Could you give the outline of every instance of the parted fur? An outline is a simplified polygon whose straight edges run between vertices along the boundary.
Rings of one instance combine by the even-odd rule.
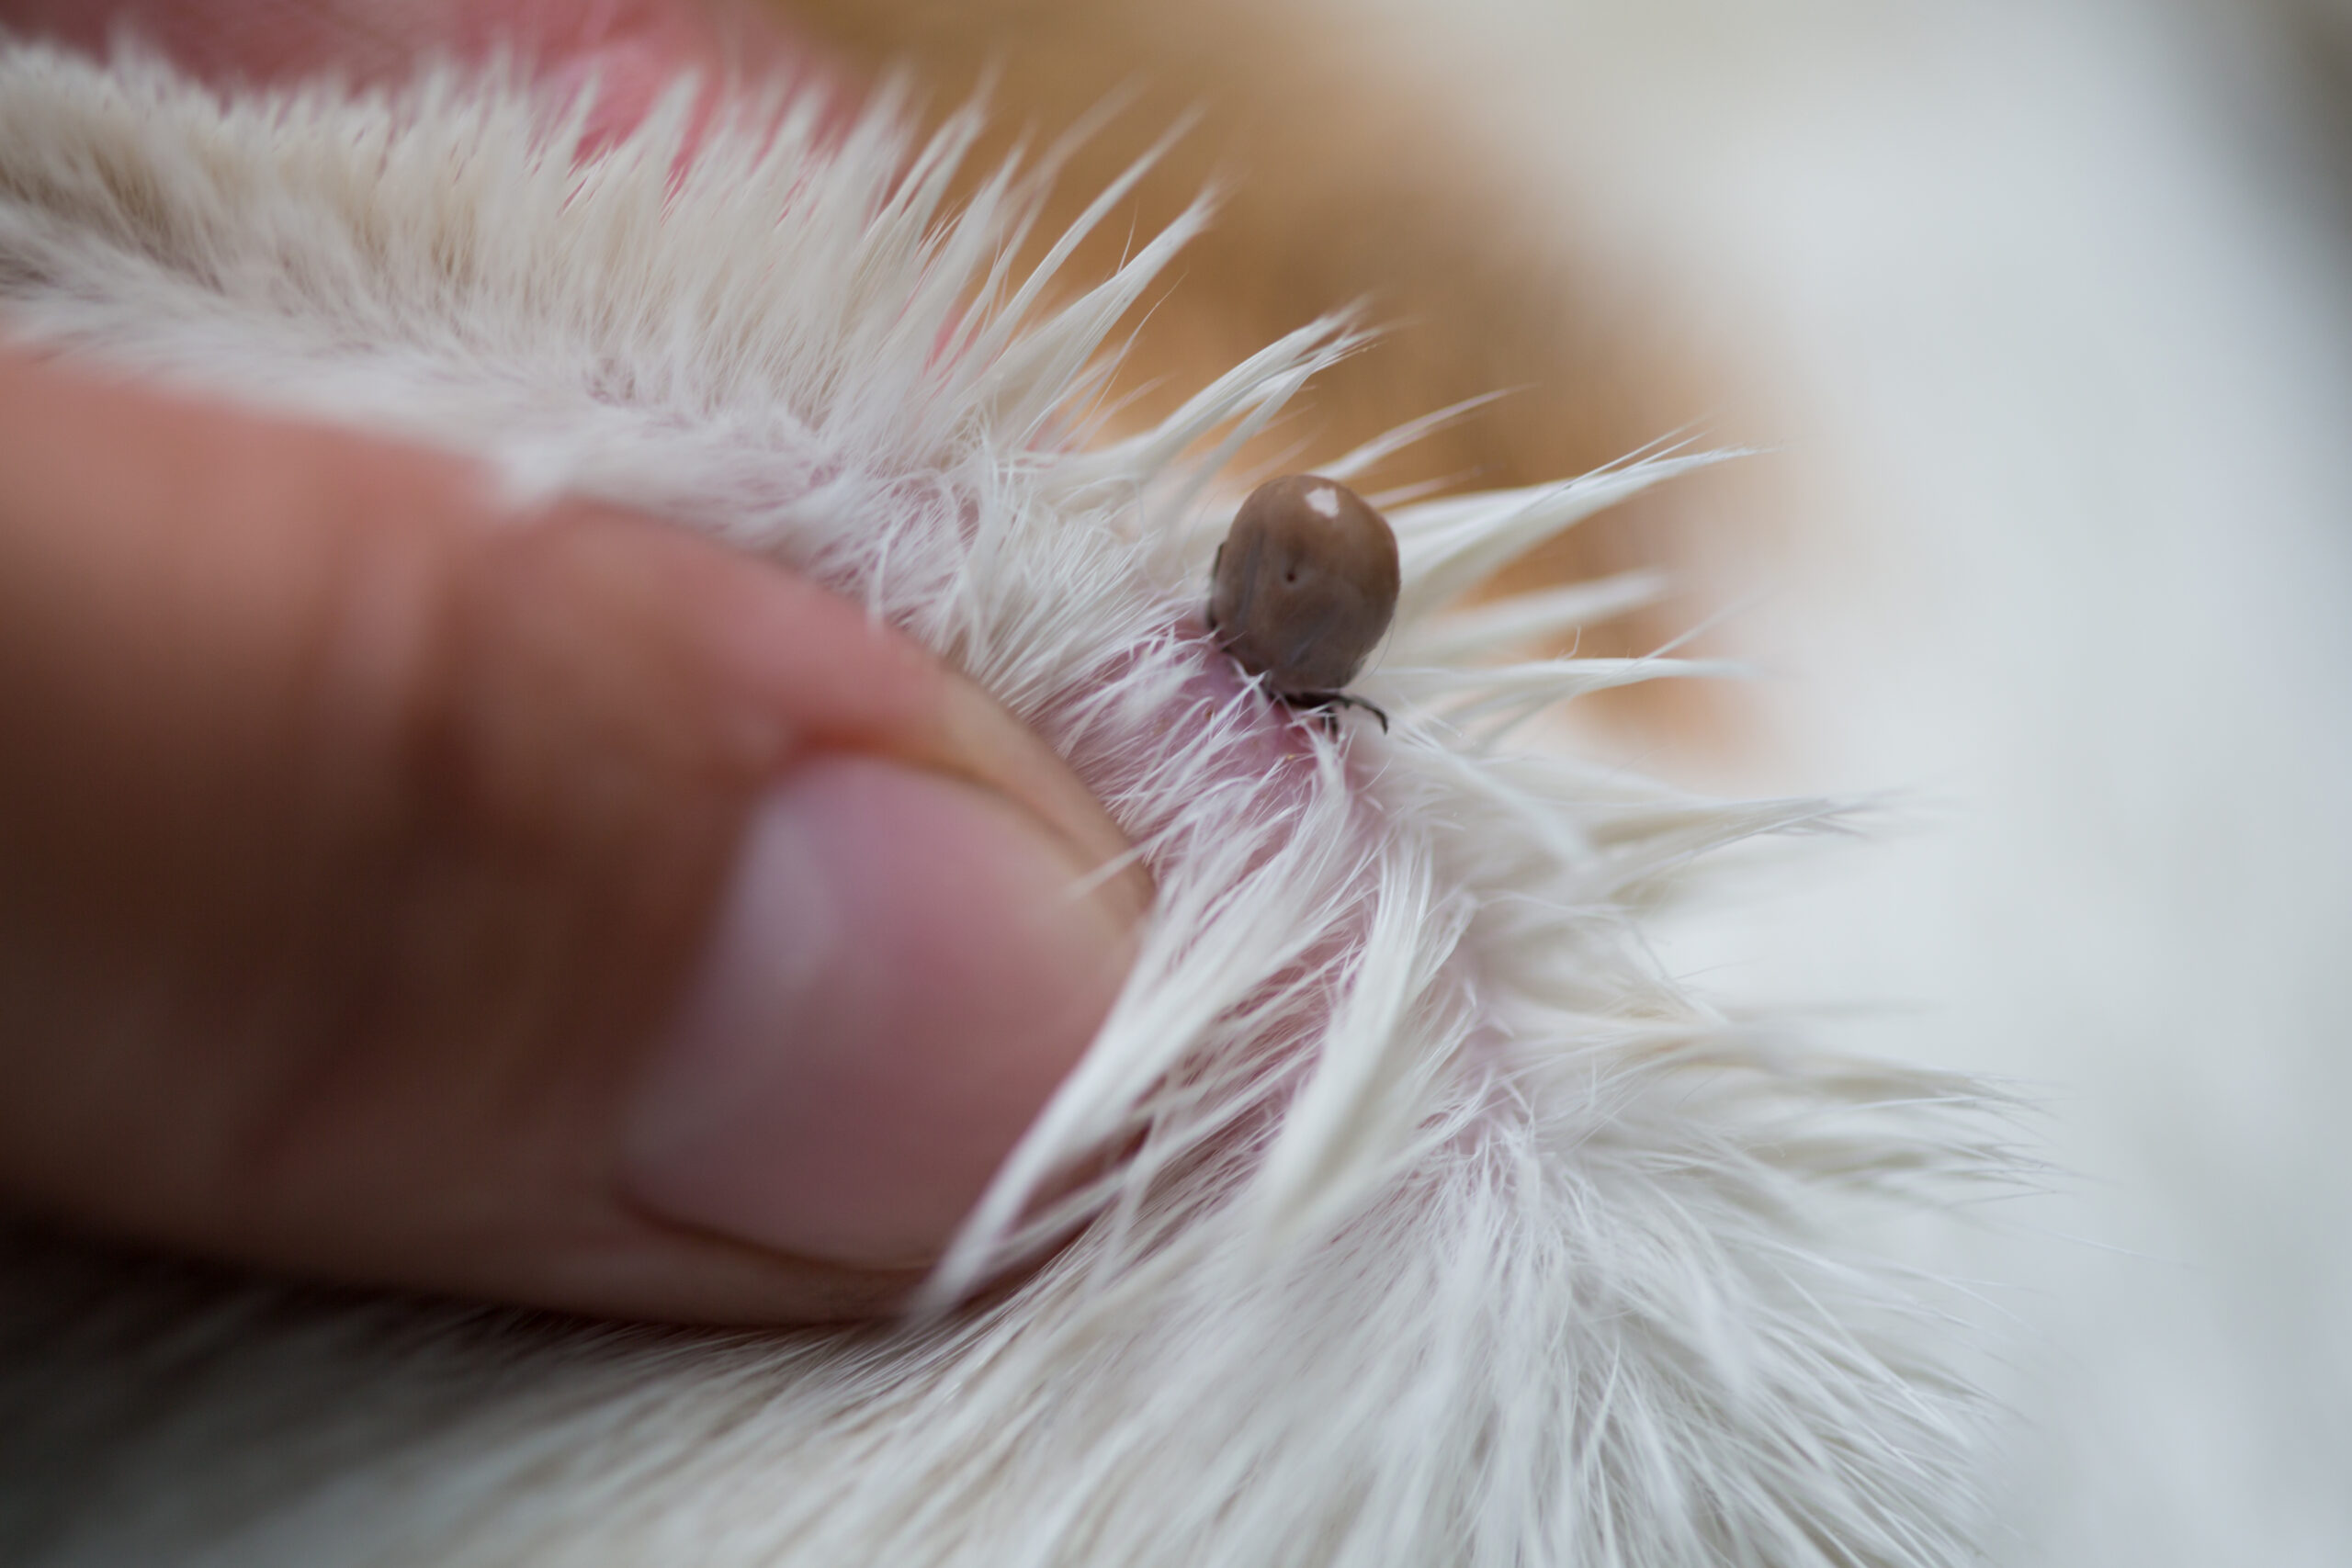
[[[1513,649],[1637,602],[1649,584],[1623,579],[1464,608],[1464,595],[1531,545],[1709,457],[1665,453],[1544,488],[1396,503],[1404,583],[1394,636],[1358,687],[1394,724],[1302,725],[1216,652],[1199,619],[1211,551],[1248,483],[1233,455],[1361,338],[1328,321],[1273,343],[1148,430],[1115,430],[1106,398],[1121,325],[1207,213],[1195,211],[1091,286],[1011,264],[1054,159],[945,197],[978,117],[918,144],[888,99],[840,124],[813,98],[751,106],[688,148],[685,93],[620,145],[577,156],[579,109],[500,77],[435,74],[398,94],[220,97],[135,58],[106,67],[23,47],[0,54],[0,292],[9,330],[65,353],[480,454],[525,498],[571,490],[652,509],[817,576],[968,671],[1065,753],[1140,846],[1159,890],[1136,972],[1091,1051],[1007,1164],[906,1324],[753,1338],[580,1327],[451,1307],[322,1296],[22,1243],[9,1268],[0,1403],[12,1477],[0,1538],[17,1562],[841,1564],[1942,1564],[1973,1560],[1975,1401],[1951,1371],[1952,1302],[1865,1245],[1872,1221],[2010,1172],[1977,1089],[1931,1072],[1826,1055],[1694,1000],[1646,954],[1643,923],[1706,851],[1833,818],[1818,801],[1722,804],[1512,743],[1525,718],[1593,688],[1693,671],[1663,660],[1513,661]],[[1338,479],[1368,470],[1387,445],[1314,461]]]

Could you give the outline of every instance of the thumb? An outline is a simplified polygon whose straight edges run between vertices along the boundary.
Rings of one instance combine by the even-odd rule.
[[[0,1200],[63,1224],[331,1279],[471,1294],[604,1314],[693,1321],[786,1322],[883,1309],[914,1280],[1088,1042],[1123,979],[1147,889],[1139,873],[1086,882],[1126,846],[1083,785],[1026,729],[908,642],[801,580],[640,518],[572,503],[527,519],[501,514],[479,472],[454,459],[169,397],[0,353]]]

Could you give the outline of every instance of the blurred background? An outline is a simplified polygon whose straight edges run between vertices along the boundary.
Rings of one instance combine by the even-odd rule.
[[[1526,570],[1544,576],[1662,564],[1679,587],[1658,609],[1587,635],[1584,651],[1638,651],[1693,627],[1759,672],[1736,686],[1657,688],[1578,716],[1583,740],[1654,772],[1717,788],[1890,792],[1889,830],[1869,842],[1778,862],[1675,933],[1666,956],[1728,1006],[1793,1009],[1826,1039],[2008,1078],[2043,1108],[2029,1127],[2055,1168],[2051,1196],[1994,1205],[1944,1266],[1974,1280],[1999,1338],[1984,1375],[2017,1413],[1994,1478],[1996,1559],[2018,1566],[2352,1563],[2352,3],[2293,0],[1203,0],[1158,7],[1066,0],[809,0],[803,24],[856,62],[900,61],[944,104],[990,72],[1010,125],[1053,130],[1126,84],[1137,100],[1082,152],[1071,190],[1091,189],[1188,106],[1204,117],[1136,203],[1146,226],[1212,177],[1227,182],[1227,220],[1143,331],[1136,377],[1182,386],[1327,307],[1362,296],[1396,329],[1278,439],[1322,454],[1462,396],[1512,389],[1391,476],[1499,485],[1571,473],[1677,433],[1762,451],[1570,541]]]

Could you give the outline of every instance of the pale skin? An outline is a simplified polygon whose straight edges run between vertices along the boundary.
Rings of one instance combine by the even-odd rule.
[[[1049,749],[964,679],[813,584],[646,518],[573,500],[518,518],[468,460],[247,410],[18,346],[0,346],[0,1201],[62,1233],[302,1277],[669,1322],[788,1324],[886,1312],[909,1289],[1091,1037],[1122,981],[1149,886],[1132,871],[1074,900],[1069,886],[1126,849],[1110,818]],[[789,37],[753,13],[716,17],[696,4],[0,0],[0,26],[94,47],[124,19],[188,68],[220,79],[395,75],[424,53],[519,44],[556,77],[598,71],[610,107],[592,136],[619,130],[680,64],[805,65]]]

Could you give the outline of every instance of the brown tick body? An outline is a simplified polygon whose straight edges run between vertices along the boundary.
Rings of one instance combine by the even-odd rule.
[[[1400,575],[1396,536],[1381,514],[1346,486],[1317,476],[1294,474],[1263,484],[1245,500],[1216,559],[1206,622],[1221,646],[1250,672],[1262,677],[1270,694],[1293,707],[1328,710],[1337,705],[1362,706],[1387,724],[1382,710],[1340,690],[1356,676],[1388,628],[1397,601]]]

